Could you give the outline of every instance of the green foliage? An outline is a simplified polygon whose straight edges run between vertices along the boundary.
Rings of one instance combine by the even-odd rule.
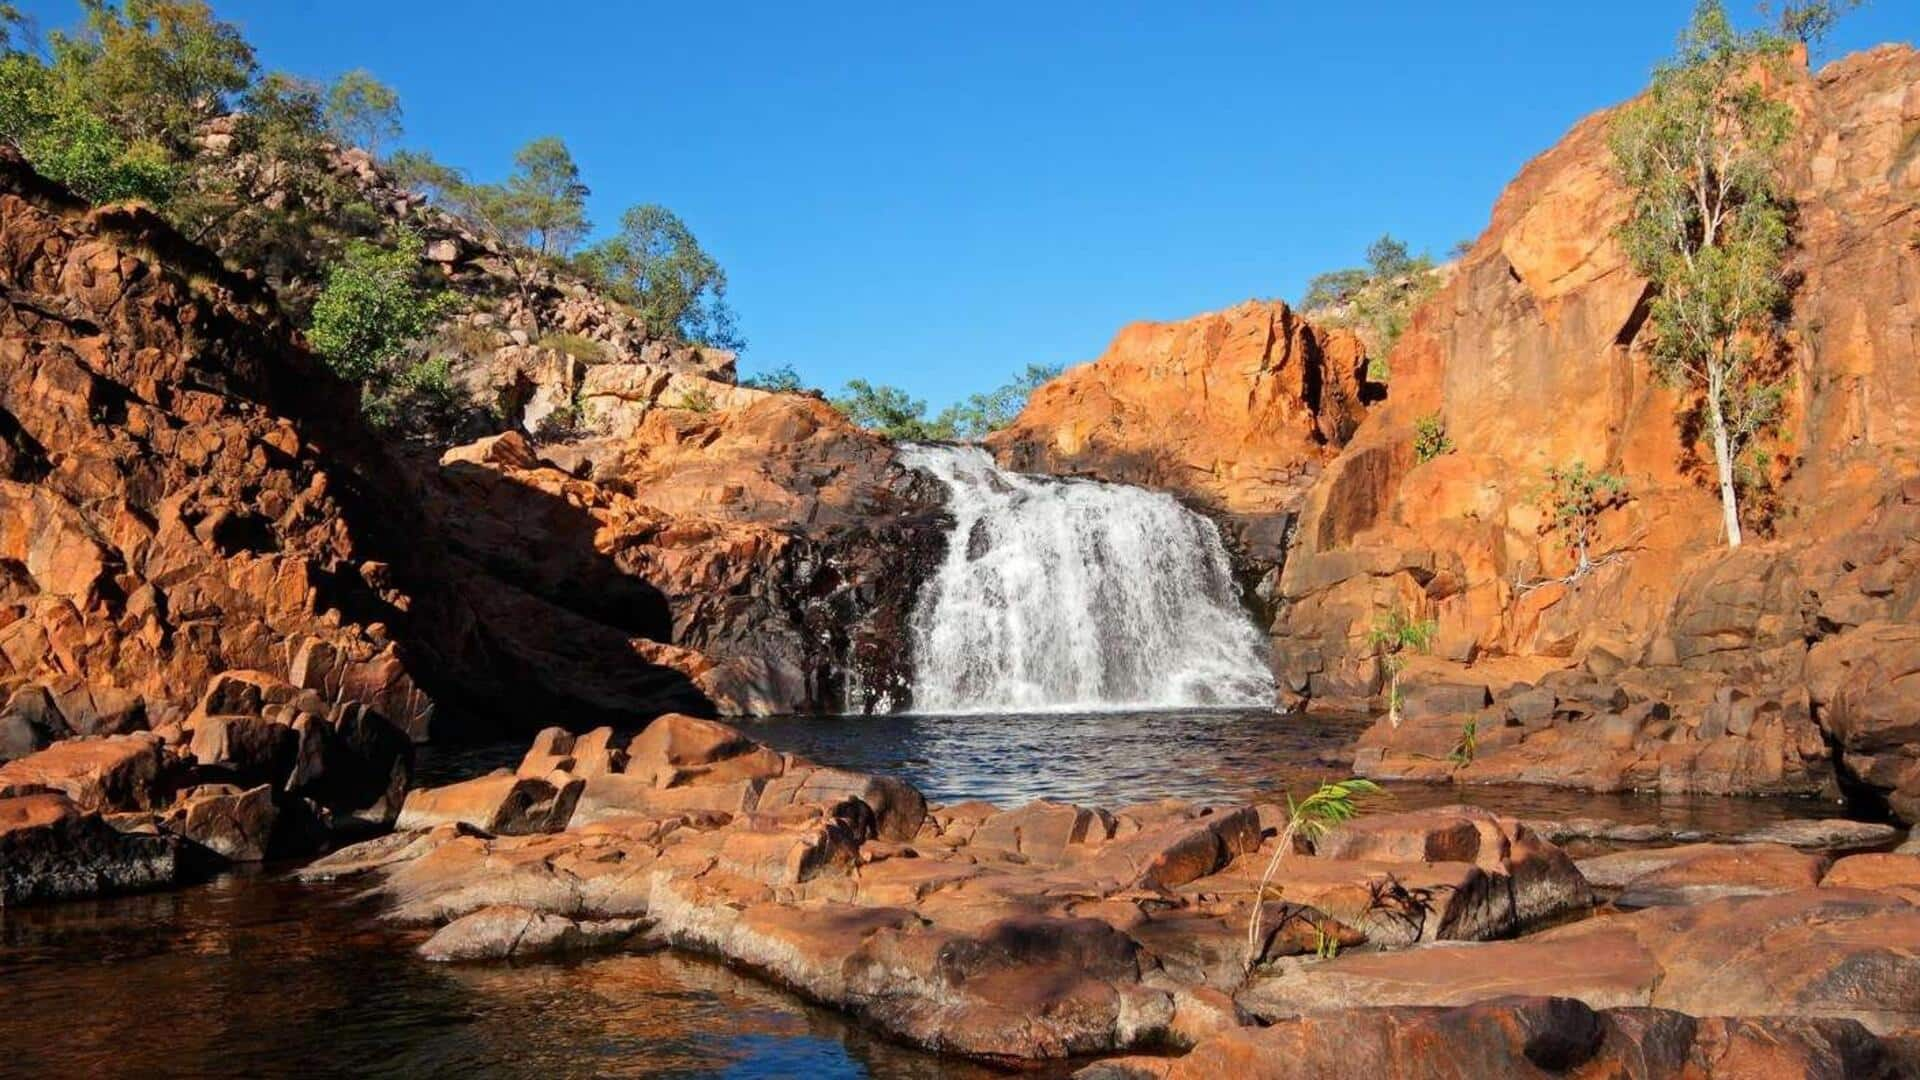
[[[1811,49],[1825,39],[1839,19],[1844,15],[1863,6],[1865,0],[1788,0],[1782,6],[1777,17],[1778,32],[1786,38],[1800,42]],[[1760,7],[1763,13],[1769,12],[1771,6],[1764,4]]]
[[[1449,754],[1449,761],[1458,766],[1463,767],[1472,763],[1477,753],[1478,717],[1469,717],[1463,725],[1460,737]]]
[[[791,364],[784,364],[766,372],[744,378],[739,381],[740,386],[769,392],[788,393],[802,392],[805,388],[800,376]]]
[[[928,419],[926,403],[893,386],[873,384],[859,378],[848,382],[840,395],[829,400],[832,405],[859,426],[896,439],[919,440],[978,439],[1013,422],[1034,390],[1061,374],[1058,366],[1031,364],[1011,381],[987,393],[977,393]]]
[[[1251,970],[1263,953],[1263,923],[1265,902],[1279,895],[1270,884],[1282,861],[1293,849],[1296,836],[1317,840],[1335,828],[1360,816],[1362,799],[1381,791],[1375,782],[1360,778],[1351,779],[1323,784],[1305,799],[1296,804],[1290,793],[1287,797],[1288,818],[1277,839],[1275,850],[1264,871],[1255,892],[1248,927],[1246,969]]]
[[[1425,254],[1413,256],[1405,243],[1385,234],[1368,246],[1366,267],[1342,269],[1321,274],[1311,280],[1301,306],[1328,323],[1352,327],[1362,336],[1372,356],[1368,376],[1383,381],[1391,374],[1386,360],[1419,306],[1433,293],[1438,283],[1433,260]]]
[[[17,149],[42,175],[61,183],[91,202],[138,200],[156,204],[166,201],[177,182],[176,172],[161,148],[152,144],[131,145],[104,120],[87,110],[78,99],[63,93],[47,68],[32,56],[16,53],[0,57],[0,136]]]
[[[1389,677],[1388,698],[1389,720],[1396,728],[1399,724],[1402,699],[1398,678],[1405,667],[1407,652],[1429,652],[1437,633],[1438,625],[1435,619],[1415,619],[1399,608],[1395,608],[1377,619],[1368,632],[1368,643]]]
[[[940,420],[928,421],[926,417],[926,403],[895,387],[870,383],[862,379],[853,379],[846,384],[840,396],[830,399],[830,404],[859,426],[894,439],[917,440],[940,440],[954,437],[953,430],[941,426]]]
[[[391,380],[369,382],[363,388],[362,411],[373,426],[393,433],[429,435],[452,428],[459,420],[463,407],[454,379],[451,358],[443,356],[424,359],[402,367]]]
[[[542,347],[555,350],[588,364],[604,363],[608,358],[606,344],[578,334],[559,332],[550,332],[538,339],[537,344]]]
[[[1591,569],[1590,546],[1599,516],[1605,510],[1625,504],[1628,498],[1627,484],[1622,477],[1608,472],[1589,470],[1585,463],[1577,461],[1571,466],[1548,469],[1545,497],[1551,527],[1560,533],[1567,547],[1576,557],[1576,575],[1582,575]]]
[[[516,168],[504,188],[511,219],[522,233],[524,243],[545,257],[564,257],[588,230],[584,202],[589,192],[565,143],[557,137],[547,136],[530,141],[515,154]]]
[[[947,407],[932,421],[932,428],[949,433],[944,438],[978,439],[1011,424],[1024,408],[1032,393],[1040,386],[1058,376],[1062,370],[1058,365],[1029,364],[1023,372],[1011,381],[989,392],[972,394],[962,402]]]
[[[325,126],[342,145],[360,147],[377,156],[383,143],[399,136],[402,130],[400,105],[397,93],[366,70],[357,68],[340,75],[328,90],[325,109]]]
[[[649,332],[657,337],[734,349],[743,347],[726,300],[727,278],[716,259],[703,250],[687,225],[668,209],[654,204],[631,208],[622,216],[620,232],[593,246],[579,259],[579,265],[623,301],[636,308]]]
[[[422,245],[417,236],[403,234],[394,248],[386,249],[362,240],[350,244],[343,260],[328,272],[325,285],[315,305],[308,337],[316,352],[342,377],[361,383],[378,383],[396,378],[411,345],[425,333],[448,308],[449,298],[422,288],[416,280]]]
[[[131,143],[153,143],[183,157],[190,152],[194,133],[201,123],[232,111],[238,97],[250,86],[258,69],[252,49],[235,25],[219,20],[202,0],[82,0],[85,22],[77,32],[55,32],[49,36],[50,66],[59,94],[103,120]]]
[[[457,207],[449,205],[457,201],[454,196],[464,188],[466,180],[458,170],[443,164],[424,151],[399,150],[388,156],[385,164],[389,175],[395,183],[426,196],[430,201],[457,211]]]
[[[705,386],[695,386],[683,391],[677,401],[669,407],[682,409],[702,414],[711,413],[718,405],[710,391]]]
[[[1776,33],[1736,31],[1718,0],[1701,0],[1673,58],[1657,68],[1647,94],[1617,114],[1611,132],[1614,166],[1633,197],[1619,235],[1635,269],[1656,287],[1647,322],[1652,361],[1661,378],[1699,394],[1719,475],[1728,546],[1742,542],[1734,466],[1750,441],[1775,421],[1780,394],[1754,342],[1769,340],[1775,315],[1788,298],[1783,262],[1789,242],[1786,202],[1777,189],[1778,156],[1792,129],[1793,111],[1769,92],[1766,75],[1786,46]]]
[[[1416,421],[1414,446],[1417,462],[1424,463],[1453,450],[1454,446],[1446,430],[1444,419],[1437,412],[1419,417]]]

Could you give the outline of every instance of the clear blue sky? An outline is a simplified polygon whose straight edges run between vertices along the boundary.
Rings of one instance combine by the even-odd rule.
[[[364,65],[401,92],[409,144],[488,179],[504,173],[518,145],[543,133],[563,136],[591,184],[594,223],[610,228],[628,204],[659,201],[677,210],[727,269],[753,372],[790,362],[808,382],[832,389],[854,375],[895,383],[938,406],[1001,381],[1027,364],[1090,360],[1127,321],[1184,316],[1254,297],[1297,297],[1314,272],[1357,262],[1365,244],[1385,230],[1438,254],[1481,229],[1503,183],[1580,116],[1633,93],[1684,22],[1692,0],[1624,0],[1595,4],[1503,0],[1220,3],[798,4],[312,0],[215,0],[216,11],[242,24],[266,65],[321,79]],[[1920,31],[1915,0],[1876,0],[1841,25],[1828,56]],[[29,0],[23,5],[44,29],[74,22],[72,0]]]

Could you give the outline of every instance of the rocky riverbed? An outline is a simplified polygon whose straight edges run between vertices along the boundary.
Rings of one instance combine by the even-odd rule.
[[[542,732],[517,768],[410,794],[393,834],[334,853],[301,870],[303,880],[355,883],[390,922],[429,929],[418,962],[522,961],[587,951],[668,949],[712,958],[850,1014],[902,1044],[1002,1064],[1130,1052],[1191,1056],[1100,1064],[1101,1075],[1178,1075],[1236,1060],[1261,1075],[1312,1075],[1300,1066],[1355,1040],[1395,1075],[1398,1032],[1458,1067],[1523,1060],[1548,1071],[1639,1056],[1664,1061],[1649,1076],[1739,1058],[1811,1075],[1895,1075],[1913,1062],[1907,1029],[1920,1022],[1920,854],[1843,849],[1896,845],[1894,829],[1800,825],[1765,840],[1575,859],[1531,825],[1478,807],[1452,806],[1366,816],[1283,858],[1249,945],[1256,882],[1274,854],[1284,808],[1274,804],[1211,806],[1179,801],[1110,808],[1043,802],[1004,808],[974,801],[933,807],[910,784],[780,754],[719,723],[668,715],[623,745],[611,732]]]

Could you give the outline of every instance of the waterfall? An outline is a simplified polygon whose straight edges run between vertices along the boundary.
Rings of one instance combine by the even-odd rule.
[[[913,614],[914,709],[923,712],[1006,712],[1221,705],[1269,706],[1276,696],[1265,641],[1237,600],[1226,552],[1215,525],[1167,495],[1121,485],[1031,476],[1005,471],[981,448],[913,445],[902,449],[902,462],[934,476],[946,486],[954,522],[943,562],[923,585]]]

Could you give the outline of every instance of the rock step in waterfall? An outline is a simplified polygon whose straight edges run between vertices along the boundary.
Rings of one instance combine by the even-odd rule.
[[[953,523],[945,558],[923,586],[913,616],[914,710],[924,712],[1002,712],[1271,705],[1275,691],[1264,639],[1239,603],[1226,552],[1215,525],[1167,495],[1121,485],[1018,474],[1002,469],[980,448],[912,444],[901,451],[904,463],[933,475],[947,487]]]

